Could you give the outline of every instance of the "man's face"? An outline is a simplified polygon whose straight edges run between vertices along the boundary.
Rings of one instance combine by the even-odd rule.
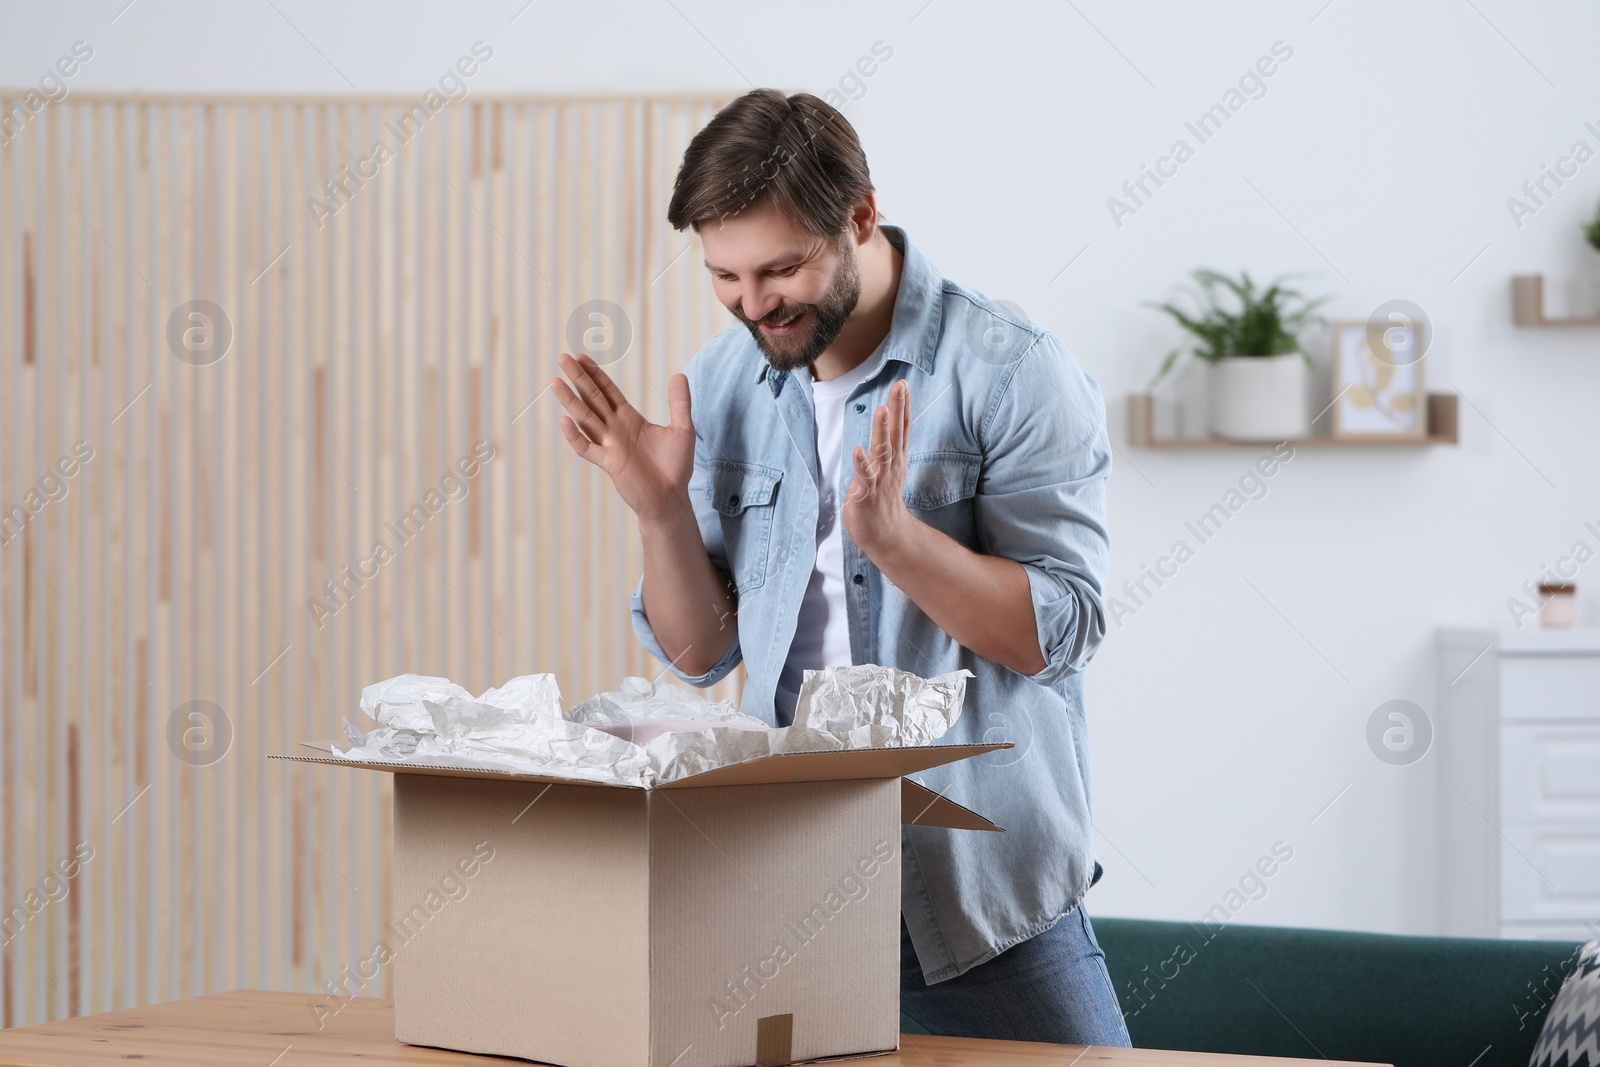
[[[835,241],[810,233],[768,202],[761,202],[730,218],[702,222],[700,233],[707,266],[711,271],[718,298],[747,327],[770,365],[778,371],[794,370],[812,363],[837,337],[859,300],[861,283],[855,248],[845,232]]]

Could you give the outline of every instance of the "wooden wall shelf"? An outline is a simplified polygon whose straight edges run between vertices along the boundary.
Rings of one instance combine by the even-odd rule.
[[[1544,278],[1539,274],[1513,276],[1513,319],[1517,326],[1585,326],[1600,325],[1600,316],[1548,318],[1544,313]]]
[[[1325,446],[1346,447],[1455,445],[1459,440],[1459,396],[1452,393],[1429,393],[1427,400],[1427,437],[1415,437],[1395,435],[1336,438],[1329,436],[1316,436],[1288,439],[1292,446]],[[1228,447],[1260,447],[1274,442],[1237,441],[1214,437],[1194,438],[1160,438],[1153,435],[1153,398],[1148,394],[1133,394],[1128,397],[1128,442],[1136,447],[1184,449]]]

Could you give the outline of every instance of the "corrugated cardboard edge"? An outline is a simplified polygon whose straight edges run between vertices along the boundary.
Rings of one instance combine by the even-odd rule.
[[[549,775],[537,775],[500,769],[466,767],[414,762],[398,762],[367,760],[351,760],[333,756],[317,757],[281,754],[268,754],[268,759],[290,762],[310,763],[394,773],[427,774],[427,775],[592,786],[604,788],[617,788],[643,791],[643,787],[617,782],[606,782]],[[325,752],[331,750],[325,746],[301,741],[304,747]]]
[[[901,777],[903,824],[1004,833],[1004,829],[980,814],[908,778]],[[377,771],[401,771],[407,773],[425,773],[437,776],[608,786],[630,789],[639,788],[618,783],[607,783],[552,777],[536,777],[514,772],[430,765],[393,763],[381,764],[375,761],[353,761],[332,757],[315,757],[271,755],[269,759],[352,767]],[[329,750],[316,744],[301,742],[306,748],[325,752]]]
[[[1013,746],[1010,742],[884,747],[777,753],[721,766],[655,787],[659,789],[691,788],[714,785],[898,777]],[[506,770],[407,761],[351,760],[329,755],[319,757],[273,754],[267,758],[393,772],[601,786],[612,788],[643,789],[633,785]],[[306,748],[331,754],[331,743],[300,742]]]
[[[1010,742],[912,746],[894,746],[779,753],[721,766],[661,785],[657,789],[671,789],[730,784],[760,784],[779,781],[806,781],[900,777],[996,750],[1014,747]]]

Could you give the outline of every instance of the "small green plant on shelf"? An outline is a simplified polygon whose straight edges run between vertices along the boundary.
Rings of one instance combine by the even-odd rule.
[[[1166,312],[1194,337],[1190,350],[1196,358],[1211,364],[1230,358],[1270,357],[1299,352],[1310,366],[1310,360],[1296,334],[1312,323],[1325,324],[1327,320],[1315,311],[1332,296],[1308,299],[1301,292],[1282,283],[1295,275],[1283,275],[1259,291],[1247,272],[1242,270],[1237,280],[1212,269],[1201,268],[1193,271],[1193,279],[1199,285],[1204,305],[1198,314],[1191,314],[1169,302],[1145,302],[1146,306]],[[1182,345],[1167,355],[1149,384],[1152,388],[1170,372],[1183,350]],[[1221,297],[1231,292],[1235,307],[1224,307]]]
[[[1591,220],[1583,224],[1583,229],[1588,242],[1595,251],[1600,252],[1600,203],[1597,203],[1595,214]]]

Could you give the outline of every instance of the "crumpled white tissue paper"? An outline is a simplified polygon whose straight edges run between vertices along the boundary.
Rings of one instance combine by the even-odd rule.
[[[453,766],[499,769],[647,786],[651,778],[648,762],[640,747],[562,717],[559,689],[553,674],[521,675],[474,698],[460,686],[443,678],[406,674],[364,688],[360,708],[382,725],[364,734],[346,720],[343,729],[352,746],[333,754],[347,759],[429,763]]]
[[[793,725],[779,729],[737,711],[729,701],[709,701],[697,692],[669,683],[628,676],[619,691],[602,693],[564,712],[553,674],[522,675],[475,698],[447,679],[404,674],[365,688],[360,707],[382,725],[366,734],[344,722],[351,748],[332,753],[345,759],[427,763],[498,769],[648,788],[718,767],[777,753],[927,745],[945,733],[960,716],[969,670],[961,669],[931,678],[885,666],[868,664],[805,670]]]

